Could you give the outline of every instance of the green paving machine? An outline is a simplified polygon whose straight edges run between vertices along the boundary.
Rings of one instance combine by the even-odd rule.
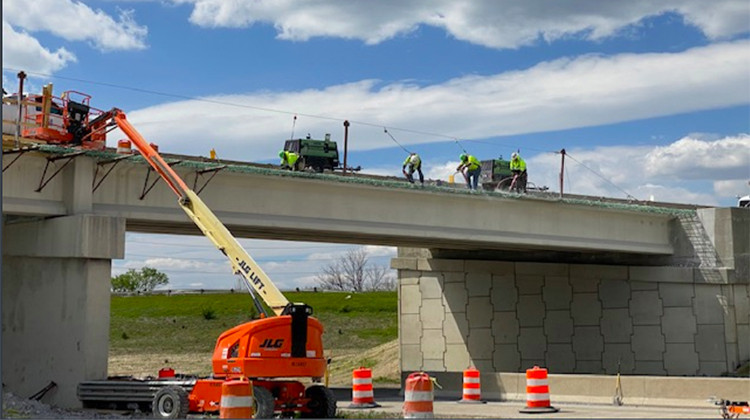
[[[310,168],[318,172],[322,172],[325,170],[333,171],[339,167],[339,154],[336,142],[330,140],[330,134],[325,134],[324,140],[320,140],[312,139],[309,134],[305,139],[298,139],[286,140],[284,148],[285,151],[291,151],[298,154],[303,163],[301,168]]]

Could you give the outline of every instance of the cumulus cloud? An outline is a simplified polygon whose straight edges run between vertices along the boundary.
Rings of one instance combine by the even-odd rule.
[[[146,47],[145,40],[147,33],[147,27],[136,24],[131,11],[121,11],[116,19],[101,10],[95,10],[80,1],[70,0],[36,0],[32,1],[16,0],[5,0],[3,4],[3,20],[14,26],[19,27],[31,32],[41,31],[48,32],[67,41],[87,41],[100,50],[121,50],[142,49]]]
[[[18,31],[5,21],[3,21],[2,45],[3,61],[4,66],[23,69],[33,72],[47,73],[51,73],[63,68],[69,63],[77,61],[75,55],[66,49],[61,47],[54,51],[52,51],[42,46],[39,41],[24,31]],[[6,85],[4,80],[3,84]]]
[[[411,1],[383,0],[375,2],[364,0],[299,2],[288,0],[266,0],[239,2],[230,2],[223,0],[172,0],[176,3],[193,5],[190,21],[198,26],[243,28],[259,23],[273,25],[280,39],[295,41],[305,41],[315,37],[333,37],[361,40],[368,44],[376,44],[395,37],[416,31],[422,25],[440,28],[457,39],[492,48],[515,48],[536,43],[542,40],[550,42],[563,38],[577,37],[582,39],[597,40],[617,34],[625,28],[641,24],[646,18],[674,12],[687,24],[695,27],[711,40],[748,32],[746,0],[646,0],[612,1],[573,0],[562,2],[550,2],[546,0],[504,0],[458,1],[453,0]]]
[[[569,150],[566,160],[564,178],[564,189],[565,193],[626,198],[630,196],[639,200],[653,199],[659,201],[713,205],[719,204],[717,198],[730,198],[746,190],[741,187],[750,179],[750,136],[745,134],[712,140],[690,137],[681,138],[666,146],[616,146]],[[550,153],[535,156],[529,159],[529,179],[539,185],[545,185],[559,191],[560,155]],[[707,184],[707,192],[696,192],[696,182]]]
[[[38,32],[47,32],[65,41],[83,41],[102,51],[123,50],[136,50],[146,48],[145,40],[147,33],[147,28],[135,22],[132,11],[121,11],[116,19],[101,10],[95,10],[81,2],[73,0],[7,0],[2,3],[3,17],[3,38],[2,51],[4,67],[18,68],[37,73],[50,74],[62,69],[72,62],[76,62],[76,56],[66,48],[61,47],[53,50],[43,45],[34,34]]]
[[[750,134],[742,134],[735,137],[729,137],[714,141],[706,141],[699,138],[685,137],[667,146],[655,148],[645,156],[647,174],[651,176],[669,176],[678,179],[737,179],[749,176],[750,170]]]
[[[200,144],[222,142],[216,146],[220,155],[255,161],[272,158],[277,151],[278,143],[290,125],[293,113],[298,113],[297,128],[300,132],[333,133],[333,140],[341,141],[343,119],[351,121],[349,150],[363,151],[392,145],[383,134],[383,126],[398,134],[402,144],[428,143],[456,138],[467,139],[577,128],[747,104],[750,87],[750,41],[744,40],[696,48],[679,53],[623,54],[608,57],[589,55],[540,63],[528,69],[485,76],[464,76],[443,83],[423,86],[407,83],[382,84],[374,80],[366,80],[319,89],[311,89],[295,92],[266,92],[208,97],[201,100],[178,101],[129,112],[129,118],[145,136],[171,152],[206,155]]]

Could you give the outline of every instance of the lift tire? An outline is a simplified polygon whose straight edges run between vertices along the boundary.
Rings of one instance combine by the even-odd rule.
[[[154,418],[171,419],[186,418],[189,410],[188,392],[180,386],[167,386],[159,390],[154,396],[152,404],[152,412]]]
[[[336,417],[337,403],[336,399],[332,391],[326,387],[321,385],[314,385],[307,388],[305,395],[311,400],[308,404],[308,408],[312,411],[300,413],[302,418],[327,418],[331,419]]]
[[[253,394],[255,402],[254,409],[254,414],[253,418],[262,419],[269,419],[274,418],[275,401],[271,392],[267,389],[261,386],[253,386]]]

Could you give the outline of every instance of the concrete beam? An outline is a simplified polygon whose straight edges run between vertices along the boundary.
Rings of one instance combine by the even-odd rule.
[[[517,198],[488,194],[466,194],[457,189],[423,190],[402,186],[374,185],[365,181],[334,176],[311,178],[307,175],[242,173],[225,170],[218,173],[201,195],[206,203],[236,236],[267,239],[308,240],[314,241],[455,249],[534,250],[570,251],[593,253],[617,252],[651,256],[671,255],[673,251],[670,234],[672,214],[578,205],[528,197]],[[198,234],[197,230],[176,203],[177,198],[162,181],[141,201],[146,171],[145,163],[121,162],[87,202],[85,195],[95,166],[89,156],[78,157],[66,176],[53,179],[42,192],[34,192],[45,163],[44,155],[27,153],[3,175],[3,212],[7,215],[59,215],[61,211],[91,211],[97,214],[128,219],[128,230],[152,233]],[[188,181],[197,176],[188,168],[175,168]],[[76,208],[71,207],[70,195],[76,196]]]

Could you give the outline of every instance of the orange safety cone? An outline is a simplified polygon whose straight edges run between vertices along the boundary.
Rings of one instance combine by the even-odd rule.
[[[349,408],[369,408],[380,407],[380,405],[375,402],[374,397],[372,381],[372,371],[368,368],[361,367],[354,370],[352,376],[352,402],[349,406]]]
[[[549,392],[547,369],[535,366],[531,369],[527,369],[526,373],[527,383],[526,389],[527,397],[527,406],[523,409],[518,412],[531,414],[544,413],[550,413],[559,411],[559,409],[551,406]]]
[[[403,413],[404,418],[434,418],[433,407],[433,384],[432,380],[428,374],[423,372],[409,374],[406,381],[405,394]]]
[[[471,367],[463,372],[463,387],[462,398],[458,403],[468,403],[477,404],[486,402],[481,400],[481,393],[480,372],[476,369]]]
[[[252,383],[247,380],[230,380],[222,383],[220,406],[220,418],[235,419],[248,419],[254,417],[253,399],[254,401]]]

